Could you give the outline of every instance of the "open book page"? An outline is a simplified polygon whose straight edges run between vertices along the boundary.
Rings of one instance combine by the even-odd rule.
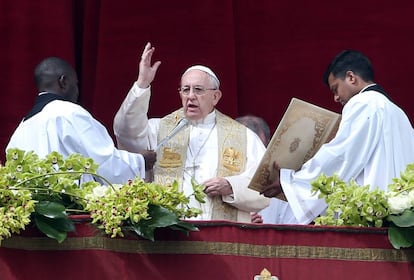
[[[276,175],[272,163],[277,162],[280,168],[285,168],[297,170],[318,151],[323,144],[330,141],[335,135],[339,125],[341,115],[296,98],[292,98],[290,103],[278,126],[256,171],[248,188],[261,192],[263,188],[271,184],[275,179]],[[285,200],[284,196],[278,198]]]

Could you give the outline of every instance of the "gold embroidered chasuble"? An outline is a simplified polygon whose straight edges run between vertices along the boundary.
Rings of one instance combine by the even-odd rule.
[[[246,128],[242,125],[225,115],[216,110],[216,123],[218,143],[218,156],[217,177],[223,177],[236,175],[244,172],[246,161],[247,143]],[[163,146],[157,154],[157,161],[154,167],[154,181],[161,184],[166,185],[171,184],[175,179],[182,187],[190,135],[190,129],[187,127],[178,133]],[[211,199],[212,207],[212,220],[230,220],[237,221],[237,209],[229,204],[223,202],[220,196],[216,196]],[[182,108],[161,119],[157,137],[158,141],[165,138],[168,134],[184,116]]]

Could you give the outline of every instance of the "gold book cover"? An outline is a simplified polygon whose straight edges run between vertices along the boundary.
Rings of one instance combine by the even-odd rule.
[[[261,193],[263,188],[275,180],[275,171],[272,163],[277,162],[280,168],[285,168],[297,170],[318,151],[323,144],[329,142],[335,135],[339,125],[341,115],[302,100],[293,97],[287,109],[269,143],[266,151],[248,187]],[[279,199],[286,200],[283,195]]]

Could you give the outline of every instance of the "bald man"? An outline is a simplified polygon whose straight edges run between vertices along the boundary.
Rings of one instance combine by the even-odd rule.
[[[207,196],[206,203],[201,204],[193,198],[190,202],[190,206],[202,209],[202,214],[195,218],[199,220],[229,220],[243,222],[250,222],[250,212],[256,212],[266,207],[270,201],[256,192],[248,189],[248,185],[265,151],[264,145],[256,134],[238,122],[216,110],[216,106],[221,98],[222,94],[218,77],[210,68],[200,65],[191,66],[182,74],[179,92],[183,107],[162,118],[156,118],[148,119],[147,114],[150,100],[151,90],[150,85],[161,62],[157,61],[152,66],[151,59],[155,49],[148,43],[145,47],[139,65],[139,73],[138,78],[129,92],[114,119],[114,129],[119,147],[131,151],[137,151],[143,149],[152,149],[157,150],[157,161],[154,167],[154,181],[163,184],[169,184],[174,181],[178,181],[184,193],[188,194],[192,193],[191,179],[204,186]],[[163,145],[162,141],[169,138],[169,133],[178,125],[183,128]]]
[[[99,166],[97,173],[113,183],[126,183],[129,179],[133,179],[138,176],[142,178],[145,176],[145,168],[151,169],[156,157],[154,152],[147,151],[140,153],[132,153],[116,149],[112,139],[104,126],[92,117],[90,113],[76,103],[78,98],[78,79],[75,71],[69,63],[57,57],[48,57],[39,63],[35,69],[34,74],[35,82],[39,93],[33,107],[21,122],[11,137],[6,149],[17,148],[27,151],[33,151],[41,158],[56,150],[65,157],[74,153],[78,153],[93,159]]]

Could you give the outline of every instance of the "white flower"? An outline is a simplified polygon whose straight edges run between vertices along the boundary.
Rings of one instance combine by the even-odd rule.
[[[89,199],[94,199],[98,198],[103,197],[109,192],[117,191],[123,187],[123,185],[121,184],[113,184],[112,187],[109,187],[105,185],[95,186],[97,187],[93,188],[92,193],[86,195],[86,198]]]
[[[105,196],[105,194],[107,191],[108,187],[103,185],[99,186],[98,186],[93,189],[93,195],[96,197],[101,197]]]
[[[404,210],[409,209],[412,207],[410,199],[406,192],[405,194],[401,194],[394,196],[392,196],[388,197],[388,201],[390,213],[393,214],[399,214],[403,212]]]
[[[90,199],[94,199],[99,198],[105,196],[106,193],[108,189],[108,187],[104,185],[101,185],[94,188],[93,187],[92,193],[87,194],[85,197],[85,198]]]

